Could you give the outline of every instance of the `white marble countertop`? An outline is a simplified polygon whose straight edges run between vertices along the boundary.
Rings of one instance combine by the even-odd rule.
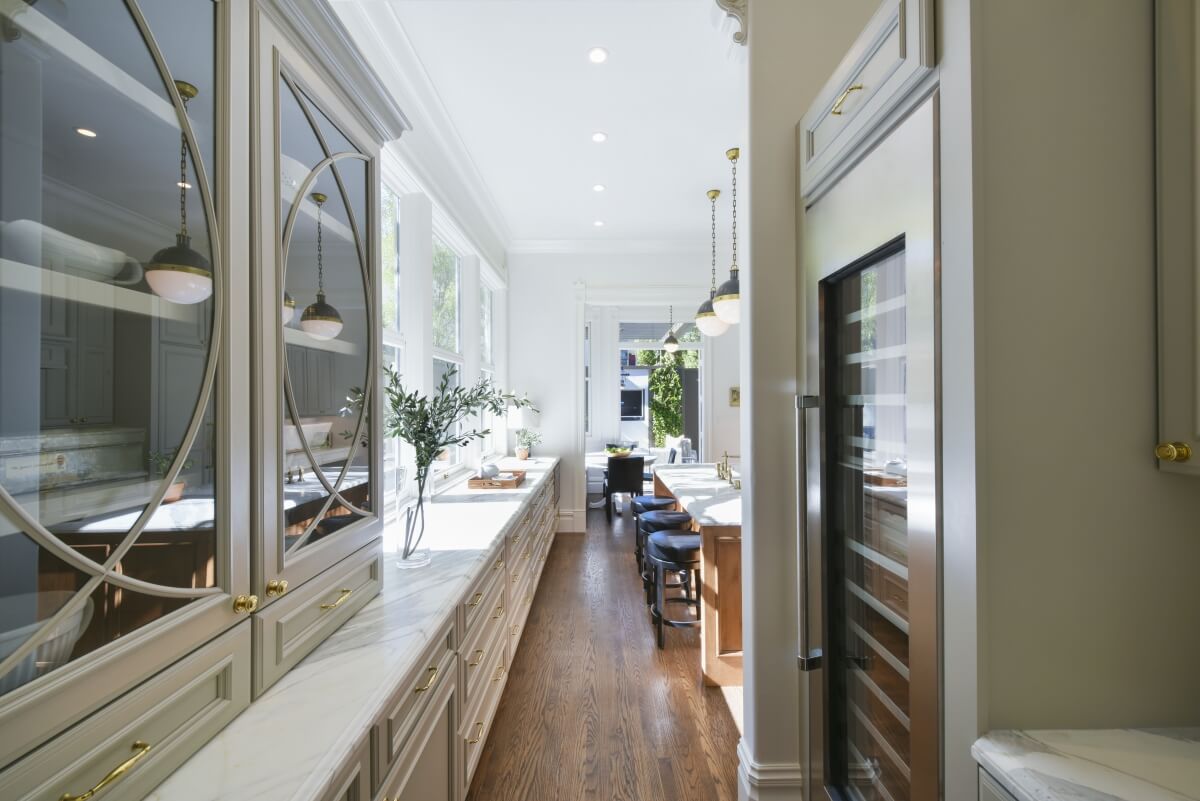
[[[384,583],[381,593],[325,641],[153,791],[146,801],[310,801],[316,798],[358,744],[419,655],[447,621],[497,542],[517,523],[534,490],[545,480],[558,459],[544,458],[521,462],[502,460],[501,468],[527,470],[526,482],[516,490],[468,490],[465,482],[436,497],[427,508],[427,528],[423,544],[433,551],[429,568],[402,570],[395,566],[396,554],[384,555]]]
[[[1152,729],[1003,731],[986,734],[973,745],[972,753],[978,763],[1019,801],[1200,801],[1200,728]]]
[[[716,465],[711,464],[674,464],[655,466],[654,472],[696,522],[702,526],[742,526],[741,490],[733,487],[729,482],[717,477]]]

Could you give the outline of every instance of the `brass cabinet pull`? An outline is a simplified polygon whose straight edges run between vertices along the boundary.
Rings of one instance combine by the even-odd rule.
[[[497,669],[492,679],[492,684],[500,681],[504,674],[505,670],[503,664],[499,664],[501,665],[497,665]]]
[[[500,559],[493,568],[493,570],[498,570],[503,569],[505,563],[503,559]]]
[[[238,595],[233,602],[233,611],[238,614],[245,614],[254,612],[257,608],[259,600],[257,596],[253,595]]]
[[[320,609],[325,610],[331,610],[336,608],[346,601],[348,597],[352,594],[353,590],[346,588],[341,588],[339,591],[339,597],[334,602],[320,605]]]
[[[467,740],[467,743],[471,745],[478,744],[481,740],[485,724],[482,722],[476,722],[476,728],[475,735]]]
[[[523,554],[522,558],[526,560],[530,558],[530,548],[529,550],[528,546]]]
[[[522,534],[515,534],[513,537],[512,543],[515,545],[519,544],[522,538]]]
[[[415,694],[423,693],[431,689],[437,679],[439,671],[438,666],[432,666],[428,668],[428,672],[431,674],[427,682],[424,686],[416,688],[414,689]]]
[[[863,85],[860,83],[848,87],[837,99],[832,107],[831,114],[835,116],[839,116],[844,115],[843,106],[848,97],[852,92],[865,89]]]
[[[1157,458],[1162,461],[1175,462],[1186,462],[1192,457],[1192,449],[1187,443],[1181,442],[1160,443],[1156,448],[1155,453]]]
[[[67,792],[61,796],[59,801],[87,801],[107,787],[120,780],[127,773],[142,759],[148,754],[152,747],[149,743],[139,740],[132,744],[133,755],[113,769],[94,786],[82,794],[76,795]]]
[[[493,620],[497,620],[501,618],[504,614],[504,607],[501,605],[496,607],[495,613],[492,618]]]
[[[473,597],[471,602],[467,604],[468,608],[474,608],[479,605],[483,598],[483,592],[477,592]]]
[[[289,583],[286,579],[274,579],[267,582],[266,589],[266,595],[269,597],[275,597],[284,595],[288,589]]]
[[[515,636],[514,637],[518,634],[519,627],[520,626],[516,624],[512,626],[511,631],[511,636]]]
[[[467,663],[468,667],[475,667],[479,665],[482,661],[485,654],[485,651],[481,649],[474,651],[474,660]]]
[[[520,574],[518,573],[514,573],[511,580],[511,583],[517,583],[520,578]]]

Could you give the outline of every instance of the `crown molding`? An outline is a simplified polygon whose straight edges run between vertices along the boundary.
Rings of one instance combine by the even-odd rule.
[[[727,16],[737,21],[738,30],[733,33],[733,41],[737,44],[745,46],[748,39],[749,13],[749,0],[715,0],[719,9],[725,12]]]
[[[709,249],[706,245],[689,240],[512,240],[507,249],[508,255],[567,254],[594,255],[659,255],[670,254],[708,257]]]
[[[403,26],[393,3],[365,3],[332,0],[337,13],[370,63],[383,77],[390,92],[418,122],[414,133],[389,146],[404,168],[440,208],[444,209],[484,259],[495,265],[502,264],[506,245],[512,238],[508,224],[458,131]]]

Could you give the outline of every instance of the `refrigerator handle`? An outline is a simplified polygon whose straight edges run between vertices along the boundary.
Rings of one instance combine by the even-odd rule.
[[[808,487],[807,464],[807,411],[819,407],[818,396],[797,395],[795,399],[795,425],[797,460],[797,502],[796,517],[799,594],[799,644],[798,665],[803,673],[821,668],[823,654],[821,648],[813,649],[810,642],[809,603],[809,553],[807,531],[807,497]]]

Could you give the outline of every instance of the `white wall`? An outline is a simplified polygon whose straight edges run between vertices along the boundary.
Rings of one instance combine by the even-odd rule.
[[[668,302],[675,302],[675,320],[687,320],[707,294],[710,270],[708,253],[696,252],[635,253],[510,253],[507,262],[509,281],[509,383],[518,392],[527,392],[541,410],[540,428],[544,440],[537,450],[564,458],[561,530],[582,531],[585,527],[584,441],[582,410],[582,350],[584,321],[590,313],[593,324],[593,380],[598,388],[612,385],[611,405],[596,391],[594,413],[616,409],[619,376],[615,357],[605,362],[606,342],[616,343],[616,315],[587,306],[615,306],[627,300],[630,305],[660,300],[664,316]],[[737,361],[725,346],[712,359],[715,386],[736,385]],[[726,414],[708,432],[717,441],[736,444],[738,440],[736,419]],[[603,425],[593,428],[593,442],[605,436]],[[619,420],[611,414],[615,428],[609,435],[619,432]],[[715,403],[705,397],[706,407]]]

